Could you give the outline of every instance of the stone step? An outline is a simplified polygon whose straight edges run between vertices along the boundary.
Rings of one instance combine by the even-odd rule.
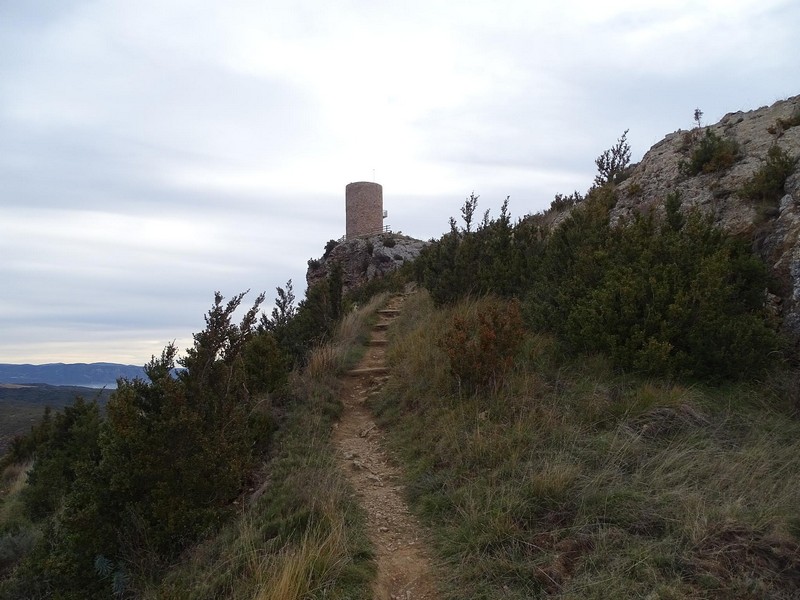
[[[381,315],[388,316],[396,317],[400,314],[400,310],[396,309],[381,309],[376,312]]]
[[[389,373],[389,368],[384,366],[379,367],[369,367],[351,370],[346,373],[350,376],[371,375],[385,375]]]
[[[371,339],[367,341],[367,346],[386,346],[388,345],[388,341],[384,339]]]
[[[386,330],[388,328],[389,324],[388,322],[379,322],[374,325],[373,326],[373,330],[377,330],[382,331]]]

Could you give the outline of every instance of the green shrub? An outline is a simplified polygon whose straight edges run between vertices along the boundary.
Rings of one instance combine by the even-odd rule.
[[[25,597],[94,598],[108,596],[108,584],[93,568],[100,554],[118,566],[150,577],[202,535],[214,530],[225,518],[253,466],[254,455],[269,430],[262,413],[248,390],[244,354],[252,337],[263,294],[237,325],[230,319],[244,297],[242,293],[226,303],[218,292],[213,307],[206,316],[207,329],[194,335],[194,343],[180,363],[187,369],[173,376],[177,348],[171,344],[144,368],[149,381],[121,379],[107,406],[107,419],[101,423],[97,406],[78,403],[53,418],[51,438],[39,450],[25,498],[33,517],[45,519],[44,538],[18,568]]]
[[[510,301],[487,297],[464,309],[457,311],[439,343],[449,358],[450,370],[460,389],[471,391],[496,386],[512,366],[523,339],[524,331],[519,302],[515,299]]]
[[[25,556],[32,551],[39,539],[38,530],[30,528],[19,528],[12,532],[5,532],[0,535],[0,577],[8,571]]]
[[[764,164],[742,188],[741,193],[746,198],[758,202],[777,203],[783,195],[786,180],[792,173],[798,161],[798,157],[793,157],[786,151],[776,144],[770,147]]]
[[[49,435],[40,445],[36,452],[36,460],[28,478],[28,485],[23,491],[23,498],[28,514],[35,520],[43,519],[55,511],[60,505],[62,500],[71,490],[79,470],[95,463],[99,460],[99,439],[101,424],[100,411],[96,403],[88,403],[78,397],[72,405],[66,407],[47,420]]]
[[[685,175],[692,176],[702,173],[706,174],[724,170],[732,166],[739,157],[739,146],[734,140],[723,138],[708,128],[704,136],[695,146],[692,151],[688,162],[684,161],[680,162],[680,169]]]
[[[637,197],[641,195],[643,191],[641,184],[637,181],[630,184],[627,189],[627,195],[632,198]]]
[[[568,299],[569,311],[559,328],[572,348],[578,351],[599,351],[608,354],[617,366],[653,374],[699,377],[707,380],[730,379],[761,373],[771,362],[770,353],[779,348],[778,338],[768,319],[765,307],[766,268],[751,252],[746,243],[729,236],[698,214],[690,214],[684,221],[673,204],[663,225],[657,225],[651,217],[639,217],[634,222],[611,231],[602,256],[595,254],[601,274],[595,284],[583,290],[581,295]]]
[[[523,312],[529,327],[556,335],[565,350],[575,353],[603,353],[617,368],[710,380],[749,378],[761,374],[782,344],[765,307],[766,269],[746,242],[732,237],[698,214],[682,215],[678,195],[671,194],[666,201],[666,218],[662,224],[649,215],[610,227],[610,212],[618,197],[613,185],[594,186],[565,220],[552,230],[534,215],[512,225],[505,203],[499,219],[489,221],[488,214],[475,230],[470,224],[475,202],[472,196],[463,210],[467,226],[460,229],[452,218],[450,231],[426,248],[413,266],[418,281],[427,288],[435,305],[452,304],[469,295],[493,294],[507,298],[524,298]],[[733,144],[708,131],[695,156],[700,170],[720,163]],[[466,343],[469,337],[465,324],[455,323],[450,344]],[[472,386],[484,384],[469,380],[468,367],[455,367],[454,376]],[[711,153],[701,160],[699,150],[712,148]],[[770,165],[782,164],[773,150]]]
[[[573,207],[574,206],[581,203],[584,199],[582,195],[575,190],[572,194],[568,195],[561,194],[559,193],[555,195],[554,199],[551,203],[549,209],[551,211],[558,211]]]
[[[371,299],[378,294],[384,292],[396,293],[400,292],[408,281],[410,276],[407,270],[403,269],[393,271],[381,277],[375,277],[367,282],[357,287],[351,289],[344,295],[343,304],[345,311],[350,309],[356,305],[364,305]]]
[[[255,334],[245,347],[244,358],[250,392],[254,394],[265,392],[271,393],[283,388],[286,383],[291,364],[291,358],[280,346],[272,333],[263,331]]]
[[[592,189],[578,210],[572,211],[567,219],[544,241],[539,243],[538,248],[532,251],[528,263],[530,267],[526,275],[525,287],[518,293],[525,298],[523,309],[527,322],[535,329],[557,333],[561,330],[577,298],[583,297],[602,276],[603,264],[607,259],[607,252],[604,247],[611,233],[609,222],[609,212],[615,201],[615,194],[606,186]]]
[[[288,355],[293,366],[303,365],[309,349],[325,340],[329,335],[335,322],[335,317],[341,309],[341,268],[333,265],[326,280],[318,282],[306,290],[306,297],[295,307],[291,286],[287,285],[287,291],[279,288],[276,306],[271,319],[262,315],[258,330],[268,331],[272,334],[283,352]]]
[[[327,258],[335,247],[340,243],[336,240],[332,239],[326,243],[323,258]]]
[[[630,145],[626,141],[628,130],[625,131],[614,146],[601,154],[595,161],[598,171],[594,181],[595,186],[602,186],[610,184],[620,184],[630,173],[629,167],[630,163],[631,151]]]
[[[392,237],[387,237],[382,240],[383,246],[387,248],[391,248],[395,247],[396,243],[396,240]]]
[[[477,199],[472,195],[462,209],[466,227],[458,228],[455,219],[450,220],[451,230],[437,242],[427,246],[413,263],[418,282],[426,287],[437,304],[453,303],[468,296],[491,293],[507,297],[513,296],[521,287],[530,250],[537,247],[539,231],[532,227],[513,227],[508,207],[508,197],[503,204],[498,219],[489,219],[488,210],[478,228],[472,231],[472,214]]]

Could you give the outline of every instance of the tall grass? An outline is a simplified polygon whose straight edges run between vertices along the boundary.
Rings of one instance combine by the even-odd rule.
[[[5,468],[0,476],[0,499],[10,498],[18,495],[25,485],[28,474],[33,465],[33,461],[29,460],[24,462],[11,464]],[[3,523],[2,512],[0,512],[0,523]]]
[[[515,369],[498,389],[472,394],[460,392],[448,375],[446,358],[436,342],[455,313],[474,310],[475,300],[439,311],[423,293],[409,299],[393,333],[389,350],[397,370],[373,406],[391,434],[390,442],[406,466],[412,506],[435,531],[439,556],[451,565],[450,598],[523,598],[557,596],[564,598],[800,598],[800,426],[765,389],[745,385],[711,388],[626,376],[612,371],[601,356],[566,362],[553,339],[529,332]]]
[[[332,341],[324,343],[312,349],[306,369],[306,373],[312,380],[318,380],[340,374],[355,363],[363,350],[363,345],[368,336],[368,326],[374,319],[377,309],[386,303],[389,294],[384,292],[375,296],[363,307],[351,311],[345,315],[337,326]]]
[[[0,476],[0,577],[13,568],[21,558],[33,548],[42,535],[40,529],[29,521],[25,512],[21,496],[22,491],[26,484],[28,473],[33,465],[32,460],[27,462],[10,464],[5,468]]]
[[[298,543],[286,546],[265,565],[259,565],[258,573],[266,575],[255,596],[255,600],[277,600],[300,599],[319,594],[324,596],[329,588],[333,587],[349,558],[346,552],[347,547],[344,524],[340,523],[328,532],[318,528],[307,529]]]

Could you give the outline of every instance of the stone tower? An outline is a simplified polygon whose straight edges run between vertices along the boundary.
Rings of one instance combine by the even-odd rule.
[[[382,185],[372,182],[355,182],[346,185],[346,238],[349,239],[360,236],[379,233],[383,231],[383,206]]]

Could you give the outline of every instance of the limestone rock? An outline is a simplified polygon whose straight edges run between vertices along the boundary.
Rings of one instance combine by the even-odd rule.
[[[382,277],[401,267],[404,263],[414,260],[429,243],[398,234],[384,233],[379,235],[359,237],[339,242],[320,259],[310,261],[306,276],[308,287],[326,279],[333,264],[340,263],[343,271],[343,288],[345,292],[364,284],[377,277]]]
[[[629,178],[619,185],[617,203],[611,214],[611,224],[618,224],[637,212],[653,212],[663,216],[665,198],[672,192],[679,192],[682,212],[695,208],[712,216],[716,224],[735,234],[747,235],[753,240],[754,248],[766,262],[779,282],[778,298],[773,302],[782,318],[784,330],[796,343],[800,342],[800,160],[784,186],[784,195],[778,206],[765,206],[743,197],[741,190],[744,185],[765,162],[769,148],[775,144],[792,156],[800,156],[800,125],[785,128],[781,123],[786,123],[800,111],[800,95],[752,111],[730,113],[709,128],[720,137],[738,142],[740,157],[729,169],[720,172],[688,176],[681,172],[680,163],[690,156],[691,146],[686,143],[690,136],[705,135],[702,131],[678,131],[668,135],[650,149],[633,169]]]

